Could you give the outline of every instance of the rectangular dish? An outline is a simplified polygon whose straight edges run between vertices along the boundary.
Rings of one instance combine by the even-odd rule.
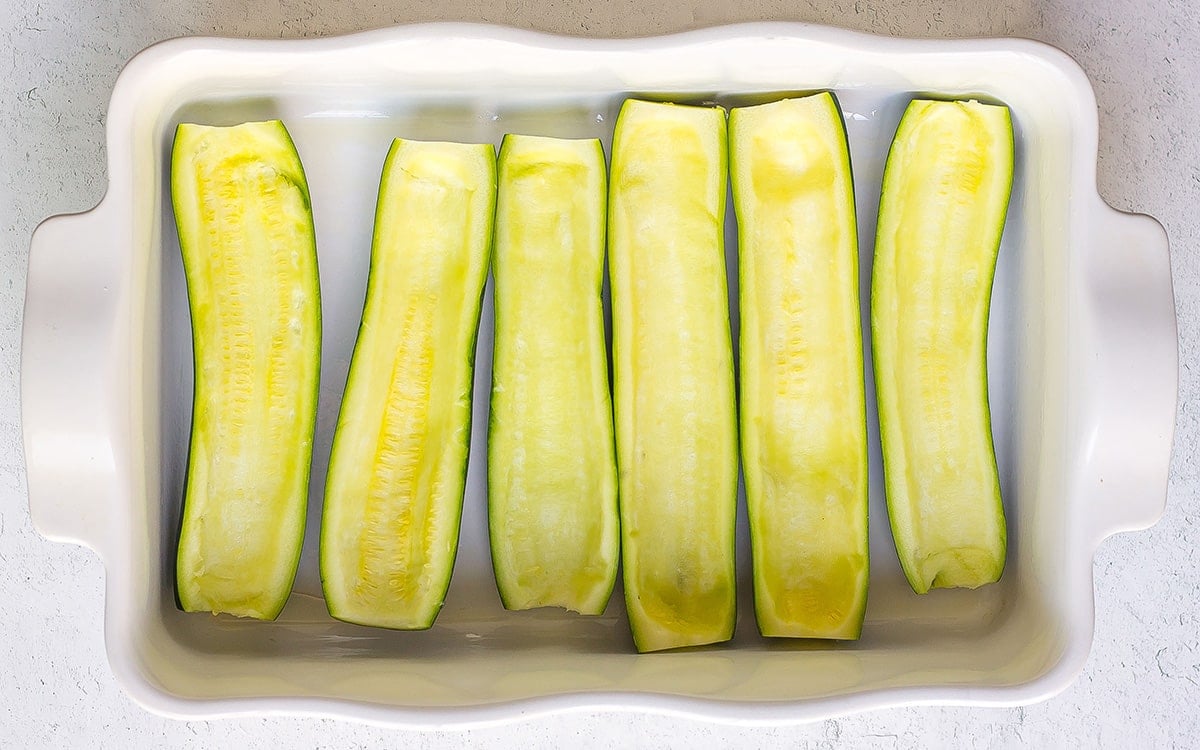
[[[626,708],[745,723],[803,721],[872,707],[919,703],[1013,704],[1041,699],[1066,687],[1084,664],[1093,627],[1092,554],[1105,536],[1154,524],[1163,509],[1177,388],[1175,319],[1166,238],[1156,221],[1109,209],[1096,192],[1097,115],[1087,77],[1066,55],[1026,40],[903,41],[799,24],[754,24],[636,40],[578,40],[484,26],[423,24],[305,42],[178,39],[149,48],[130,62],[115,85],[107,122],[109,190],[92,212],[49,219],[34,234],[28,279],[22,362],[22,408],[31,515],[45,537],[89,545],[106,565],[105,640],[112,668],[132,697],[153,710],[184,718],[268,711],[312,713],[418,726],[480,724],[564,709]],[[691,652],[636,655],[618,590],[603,617],[587,619],[553,611],[505,612],[496,592],[488,553],[484,481],[492,322],[488,292],[478,342],[474,428],[460,549],[446,606],[431,631],[412,633],[368,629],[331,620],[320,597],[316,548],[322,488],[332,432],[363,300],[375,194],[386,148],[393,137],[498,142],[505,132],[610,140],[616,111],[627,96],[737,105],[822,89],[834,89],[847,118],[859,213],[862,304],[867,306],[874,221],[883,161],[900,113],[915,94],[1005,101],[1013,111],[1018,156],[1013,194],[993,295],[989,347],[990,396],[1010,541],[1008,566],[1001,583],[978,590],[912,594],[897,564],[883,501],[873,394],[868,384],[871,491],[871,585],[862,640],[839,644],[762,639],[754,626],[744,508],[739,519],[739,619],[733,643]],[[305,163],[315,212],[324,314],[322,382],[305,551],[292,599],[276,623],[248,622],[185,614],[176,607],[172,579],[191,403],[191,349],[184,281],[168,193],[169,154],[174,126],[183,120],[218,125],[283,118]],[[730,216],[726,250],[736,333],[736,234]]]

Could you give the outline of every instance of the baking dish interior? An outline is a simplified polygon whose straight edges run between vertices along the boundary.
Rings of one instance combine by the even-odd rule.
[[[887,523],[870,366],[868,300],[875,215],[886,149],[907,101],[928,91],[886,69],[881,59],[878,80],[889,82],[783,88],[752,82],[640,89],[541,83],[536,87],[471,84],[440,90],[345,83],[291,76],[286,85],[249,77],[203,80],[168,94],[142,112],[151,140],[133,145],[144,170],[135,173],[134,194],[147,208],[146,282],[134,304],[143,323],[138,400],[146,423],[132,447],[145,466],[144,490],[131,498],[133,645],[143,677],[157,689],[179,698],[304,697],[347,699],[403,707],[470,706],[562,693],[648,692],[736,701],[793,701],[907,687],[1000,688],[1034,682],[1058,665],[1075,633],[1066,609],[1091,569],[1069,562],[1081,553],[1070,534],[1064,463],[1066,274],[1068,240],[1070,111],[1055,107],[1050,96],[1061,81],[1023,89],[1015,76],[956,92],[1005,101],[1013,108],[1017,159],[1013,195],[995,280],[989,335],[989,386],[995,439],[1009,531],[1009,558],[1002,581],[975,591],[950,590],[915,596],[901,574]],[[735,106],[830,87],[846,113],[857,197],[871,464],[871,577],[866,621],[860,641],[845,643],[762,639],[754,626],[744,494],[739,496],[738,560],[739,620],[732,643],[682,652],[637,656],[628,631],[620,586],[602,617],[585,618],[558,611],[505,612],[492,579],[486,524],[486,430],[492,342],[490,282],[483,309],[476,362],[473,432],[459,551],[445,609],[428,632],[394,632],[351,625],[330,619],[321,597],[316,548],[326,461],[364,297],[375,197],[383,160],[392,137],[497,143],[506,132],[603,139],[606,153],[619,106],[628,95]],[[296,143],[309,180],[317,234],[324,327],[320,399],[304,553],[290,603],[275,623],[182,613],[176,606],[173,575],[191,411],[191,338],[184,279],[170,203],[169,158],[174,126],[181,121],[220,124],[282,118]],[[726,219],[726,247],[735,338],[737,327],[735,218],[730,207]],[[1010,65],[1035,65],[1018,54]]]

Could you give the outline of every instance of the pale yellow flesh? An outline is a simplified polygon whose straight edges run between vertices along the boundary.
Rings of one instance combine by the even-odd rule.
[[[630,621],[638,650],[648,651],[723,641],[732,636],[735,610],[734,543],[737,455],[734,394],[723,235],[726,178],[725,117],[721,109],[665,105],[630,100],[623,106],[614,137],[609,219],[614,338],[615,405],[625,592]]]
[[[732,111],[730,119],[731,166],[734,203],[739,225],[741,401],[741,441],[753,551],[756,616],[763,635],[845,639],[859,637],[865,604],[868,569],[866,441],[855,212],[849,160],[840,111],[831,95],[823,94]]]
[[[1012,134],[1007,108],[977,103],[914,101],[902,121],[890,153],[884,183],[875,255],[873,302],[874,353],[889,512],[896,545],[908,579],[918,594],[935,587],[974,587],[997,580],[1004,567],[1006,532],[990,426],[986,372],[986,336],[991,286],[1012,176]]]
[[[428,628],[442,605],[456,550],[470,428],[473,350],[481,294],[487,270],[494,196],[494,151],[488,146],[396,140],[389,154],[381,183],[367,299],[335,436],[327,481],[321,543],[321,571],[327,606],[335,617],[357,623],[399,629]]]
[[[193,327],[195,398],[184,513],[177,563],[178,592],[183,609],[272,620],[283,607],[290,592],[302,542],[319,370],[320,306],[313,228],[303,171],[288,134],[280,122],[259,122],[224,128],[186,124],[179,126],[173,151],[172,194],[183,253]]]
[[[494,268],[496,323],[488,449],[488,506],[494,571],[505,606],[513,610],[555,605],[587,614],[602,614],[614,585],[619,545],[616,500],[616,475],[601,296],[605,243],[605,163],[599,140],[568,140],[512,135],[505,137],[500,156]]]

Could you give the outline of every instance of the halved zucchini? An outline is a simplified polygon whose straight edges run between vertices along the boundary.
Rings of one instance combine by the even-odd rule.
[[[605,242],[605,161],[600,142],[508,135],[501,146],[493,270],[495,279],[495,332],[488,446],[488,507],[493,566],[501,598],[508,609],[558,606],[586,614],[603,613],[615,581],[619,545],[616,497],[616,471],[601,295]]]
[[[321,540],[321,576],[328,610],[335,618],[360,624],[399,629],[428,629],[442,606],[456,554],[471,426],[473,367],[480,304],[488,267],[495,193],[495,153],[492,146],[395,140],[384,165],[376,213],[367,296],[334,438],[326,487]]]
[[[294,579],[303,537],[318,387],[321,334],[320,295],[309,192],[299,158],[283,123],[271,120],[219,128],[184,123],[177,128],[172,155],[172,200],[184,263],[192,325],[195,375],[193,417],[176,577],[179,601],[185,611],[207,611],[273,620],[286,603]]]
[[[737,447],[733,373],[723,235],[726,182],[726,130],[724,110],[630,100],[624,103],[614,132],[609,220],[614,346],[615,405],[624,588],[631,627],[638,651],[650,651],[725,641],[732,636],[735,617],[734,539],[737,471]]]
[[[987,332],[992,281],[1012,183],[1013,137],[1008,108],[976,102],[915,100],[907,108],[892,144],[884,175],[875,250],[872,298],[874,361],[889,517],[900,560],[911,587],[919,594],[938,587],[976,587],[1000,579],[1006,559],[1006,529],[991,431],[987,381]]]
[[[832,94],[822,94],[732,110],[729,123],[733,198],[738,220],[740,285],[741,441],[753,555],[756,616],[762,635],[843,639],[858,638],[864,615],[869,564],[867,455],[855,208],[848,147],[841,112]]]

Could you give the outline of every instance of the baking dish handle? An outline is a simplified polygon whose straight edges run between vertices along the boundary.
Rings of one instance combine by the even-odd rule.
[[[1164,512],[1178,393],[1178,340],[1168,241],[1163,227],[1150,216],[1122,213],[1104,204],[1098,212],[1091,244],[1085,251],[1085,322],[1082,345],[1084,376],[1074,382],[1088,384],[1083,437],[1083,496],[1093,506],[1087,516],[1093,520],[1093,538],[1098,542],[1114,533],[1145,529],[1157,522]]]
[[[31,518],[39,533],[50,539],[84,544],[104,557],[104,540],[109,539],[117,489],[117,474],[114,447],[113,351],[120,285],[112,218],[102,205],[87,213],[52,217],[38,225],[31,240],[22,335],[21,378],[22,425]]]

